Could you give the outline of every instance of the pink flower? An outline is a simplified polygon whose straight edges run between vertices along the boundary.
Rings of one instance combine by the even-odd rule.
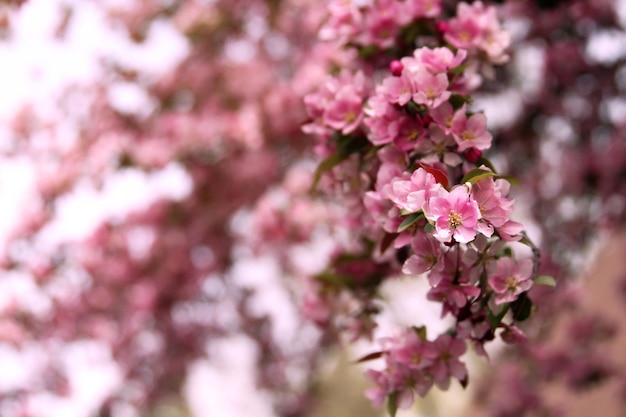
[[[533,267],[533,263],[531,259],[525,259],[517,263],[512,259],[508,257],[503,257],[495,261],[487,263],[487,271],[489,275],[488,283],[496,294],[496,304],[502,304],[516,300],[518,295],[530,289],[533,285],[531,278]]]
[[[433,109],[429,113],[430,115],[436,123],[446,135],[452,134],[452,128],[453,124],[464,117],[465,112],[465,108],[463,107],[455,112],[451,104],[446,101],[439,106]]]
[[[467,56],[467,51],[462,49],[457,50],[456,54],[452,52],[449,48],[443,47],[435,48],[433,49],[424,47],[416,50],[414,53],[414,57],[423,64],[426,69],[433,74],[444,73],[459,66],[464,61]]]
[[[504,225],[500,227],[496,227],[496,230],[499,236],[505,241],[511,242],[512,241],[519,241],[521,238],[520,234],[524,228],[521,223],[509,220]]]
[[[438,302],[442,304],[442,317],[450,313],[456,316],[462,308],[466,306],[469,298],[473,298],[479,295],[482,290],[461,280],[457,283],[449,276],[443,276],[439,281],[436,287],[430,289],[427,295],[427,300]]]
[[[422,340],[414,330],[408,330],[403,335],[399,342],[390,352],[390,356],[389,360],[404,365],[412,370],[421,370],[431,365],[437,356],[437,353],[432,343],[426,340]]]
[[[362,106],[363,105],[361,96],[357,94],[355,90],[349,86],[345,86],[335,95],[334,100],[329,103],[323,115],[323,119],[326,124],[334,129],[342,131],[343,134],[348,134],[356,130],[363,117]]]
[[[430,197],[437,190],[441,187],[436,181],[434,176],[422,168],[418,168],[411,176],[410,180],[396,180],[391,183],[392,188],[389,197],[399,208],[404,209],[410,212],[416,212],[423,209],[423,205]]]
[[[474,114],[468,118],[463,110],[460,117],[454,119],[452,122],[451,130],[459,146],[458,150],[461,152],[473,147],[482,150],[491,148],[492,136],[486,129],[487,120],[485,115],[481,113]]]
[[[389,134],[394,137],[393,142],[400,150],[407,151],[413,149],[419,143],[426,133],[423,124],[422,119],[418,117],[411,117],[403,115],[389,124],[388,129]]]
[[[407,71],[402,71],[401,76],[396,76],[386,77],[383,81],[380,91],[390,103],[396,103],[403,106],[410,101],[416,88],[415,84]],[[399,61],[393,61],[397,62],[402,65]]]
[[[490,177],[477,182],[473,187],[472,192],[472,196],[478,203],[481,214],[482,220],[486,221],[496,227],[501,227],[509,220],[514,208],[514,200],[510,200],[504,196],[508,194],[509,184],[506,180],[500,179],[495,181]]]
[[[457,48],[472,49],[482,40],[482,31],[476,19],[459,16],[459,17],[450,20],[448,29],[444,35],[444,39],[455,47]],[[459,4],[459,10],[466,6],[463,2]]]
[[[457,17],[449,21],[449,26],[444,35],[444,39],[457,48],[473,50],[479,49],[486,53],[488,60],[497,64],[505,63],[508,59],[508,55],[504,52],[511,42],[510,34],[502,29],[496,15],[496,9],[492,7],[485,7],[481,1],[477,1],[471,4],[460,2],[457,9]]]
[[[432,269],[442,262],[443,257],[439,242],[435,240],[427,234],[423,233],[418,233],[411,239],[411,246],[413,250],[413,254],[406,260],[401,271],[405,274],[412,275],[417,275],[423,273]]]
[[[434,363],[429,369],[434,378],[434,380],[438,387],[444,390],[448,389],[450,382],[450,377],[453,377],[462,382],[467,379],[467,370],[465,364],[460,361],[459,357],[464,354],[466,350],[466,346],[464,342],[447,334],[442,334],[433,342],[434,347],[438,354],[437,358]]]
[[[432,164],[442,161],[446,165],[451,166],[455,166],[459,165],[463,162],[460,156],[456,152],[452,152],[452,148],[455,148],[456,143],[453,137],[446,135],[436,124],[430,124],[428,131],[428,135],[416,145],[415,150],[426,155],[420,159],[422,162]]]
[[[449,242],[453,239],[460,243],[467,243],[471,241],[475,238],[478,225],[478,221],[481,217],[479,208],[477,202],[471,198],[467,187],[463,185],[459,185],[449,192],[442,188],[439,191],[438,196],[432,197],[427,203],[424,208],[426,218],[435,225],[434,236],[442,242]]]
[[[420,67],[415,71],[411,73],[411,77],[415,85],[415,91],[412,98],[415,103],[424,105],[430,108],[434,108],[450,98],[451,92],[447,90],[449,83],[446,73],[433,74]]]
[[[370,98],[365,109],[366,117],[364,123],[369,129],[368,139],[375,145],[383,145],[392,142],[397,134],[397,130],[391,128],[391,125],[404,115],[394,105],[390,104],[386,98],[381,94],[377,94]]]
[[[428,18],[437,17],[441,12],[441,0],[408,0],[403,3],[405,7],[404,8],[405,13],[413,18],[422,18],[426,17]]]
[[[362,72],[358,72],[354,75],[347,71],[343,71],[336,77],[328,77],[318,92],[307,95],[304,99],[307,111],[313,121],[302,128],[307,133],[315,133],[322,137],[328,136],[332,132],[329,128],[342,131],[345,135],[353,132],[359,125],[363,117],[363,101],[367,93],[365,76]]]

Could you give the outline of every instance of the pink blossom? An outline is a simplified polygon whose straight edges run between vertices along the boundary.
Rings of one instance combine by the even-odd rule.
[[[320,29],[319,34],[320,39],[325,40],[334,40],[342,43],[346,43],[357,34],[362,23],[362,14],[348,2],[340,0],[330,2],[328,6],[330,17],[324,26]]]
[[[423,140],[418,143],[414,149],[418,152],[426,155],[420,159],[422,162],[431,164],[441,162],[449,166],[455,166],[459,165],[463,162],[460,156],[456,152],[452,152],[455,147],[456,143],[453,137],[446,134],[435,124],[431,124],[428,129],[428,133]]]
[[[404,13],[405,13],[413,18],[423,18],[425,17],[430,18],[438,16],[441,12],[441,0],[408,0],[404,2]]]
[[[449,276],[444,275],[439,281],[436,287],[430,289],[427,295],[428,300],[435,301],[442,304],[442,317],[450,313],[456,316],[462,308],[466,306],[468,302],[468,298],[473,298],[480,295],[481,289],[461,280],[456,281]]]
[[[368,139],[375,145],[383,145],[392,142],[395,138],[397,131],[390,128],[393,123],[404,115],[396,107],[389,103],[383,95],[374,95],[368,102],[365,112],[367,116],[364,123],[369,129]]]
[[[450,377],[453,377],[462,382],[467,379],[467,370],[465,364],[460,361],[459,357],[464,354],[466,350],[466,346],[464,342],[447,334],[442,334],[433,343],[434,347],[438,354],[437,358],[429,370],[431,372],[438,387],[444,390],[448,389],[450,382]]]
[[[389,197],[399,208],[404,209],[410,212],[416,212],[423,209],[423,205],[440,186],[436,181],[435,177],[422,168],[419,168],[411,174],[410,180],[400,180],[392,181],[391,185],[392,189],[390,193]]]
[[[455,47],[457,48],[472,49],[482,41],[482,30],[477,20],[470,17],[464,16],[459,11],[459,17],[450,20],[448,30],[445,32],[444,39]],[[459,10],[463,10],[467,5],[464,3],[459,3]]]
[[[433,361],[437,356],[437,354],[432,343],[422,339],[414,330],[408,330],[403,335],[398,344],[389,352],[390,359],[388,360],[402,364],[413,370],[422,370],[432,365]]]
[[[451,130],[459,146],[458,150],[461,152],[473,147],[480,150],[484,150],[491,147],[492,135],[487,130],[487,120],[485,115],[481,113],[477,113],[472,115],[468,118],[463,110],[460,117],[456,118],[452,121]]]
[[[509,200],[504,196],[508,191],[508,182],[501,179],[495,181],[490,177],[477,182],[472,188],[472,196],[478,203],[482,218],[481,221],[490,223],[490,226],[501,227],[508,221],[513,211],[514,200]],[[493,231],[493,227],[490,227],[491,233],[485,235],[490,236]],[[497,182],[501,187],[495,186]],[[505,193],[501,192],[503,186]]]
[[[420,68],[415,71],[412,71],[410,75],[415,85],[415,91],[412,97],[414,102],[418,104],[422,104],[430,108],[434,108],[450,98],[451,92],[447,90],[449,84],[447,76],[445,73],[432,74],[424,69]]]
[[[450,49],[445,47],[429,48],[424,47],[416,50],[414,53],[414,57],[430,72],[434,74],[440,73],[444,73],[459,66],[464,61],[467,56],[467,51],[463,49],[458,49],[455,54]]]
[[[346,86],[341,89],[335,96],[333,100],[328,105],[323,115],[323,119],[326,124],[334,129],[342,131],[343,134],[348,134],[356,130],[363,117],[362,106],[362,99],[352,87]]]
[[[361,71],[353,74],[345,70],[335,77],[327,77],[319,91],[305,96],[304,100],[308,114],[314,120],[303,127],[304,132],[318,134],[323,137],[328,136],[330,132],[328,128],[339,130],[346,134],[353,132],[359,125],[363,117],[363,104],[364,98],[367,94],[366,80],[364,75]]]
[[[487,271],[489,275],[488,281],[490,286],[496,294],[496,304],[502,304],[516,300],[518,295],[530,289],[533,283],[531,278],[533,267],[532,259],[524,259],[517,263],[512,259],[508,257],[503,257],[495,261],[487,263]]]
[[[436,229],[434,233],[435,237],[442,242],[449,242],[453,239],[460,243],[467,243],[471,241],[475,238],[478,225],[478,221],[481,217],[479,208],[477,202],[472,199],[466,186],[460,184],[449,192],[443,188],[439,189],[438,195],[430,199],[424,207],[425,216],[430,222],[434,223]]]
[[[464,117],[465,109],[464,107],[456,111],[455,111],[450,103],[446,101],[437,107],[430,110],[429,114],[445,134],[448,135],[452,133],[452,126]]]
[[[509,220],[504,225],[500,227],[495,227],[498,234],[502,239],[502,240],[510,242],[515,241],[519,241],[521,238],[520,234],[524,228],[521,223]]]
[[[394,137],[393,142],[400,150],[407,151],[414,149],[418,143],[420,143],[426,134],[423,124],[422,119],[417,116],[413,117],[403,115],[389,124],[388,129],[389,134]]]
[[[410,275],[418,275],[434,268],[441,263],[443,257],[439,242],[435,240],[427,234],[423,233],[418,233],[411,239],[411,247],[414,253],[405,262],[402,269],[402,273]]]
[[[415,83],[407,71],[402,71],[401,76],[396,76],[386,77],[383,81],[380,91],[390,103],[396,103],[403,106],[410,101],[416,89]]]
[[[481,1],[477,1],[470,4],[460,2],[457,8],[457,17],[449,21],[449,26],[444,35],[445,40],[457,48],[470,49],[478,49],[484,52],[489,60],[494,63],[500,64],[508,61],[508,56],[505,52],[506,48],[510,45],[511,39],[509,33],[502,29],[496,15],[496,9],[493,7],[485,7]]]

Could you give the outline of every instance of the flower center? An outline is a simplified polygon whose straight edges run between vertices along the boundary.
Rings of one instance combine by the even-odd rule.
[[[505,284],[508,290],[516,290],[518,286],[518,283],[515,277],[511,276],[507,278],[506,277]]]
[[[476,137],[476,136],[473,132],[466,130],[461,135],[461,139],[464,141],[471,141],[475,139]]]
[[[348,111],[344,116],[344,121],[347,123],[351,123],[357,118],[357,114],[356,113],[352,111]]]
[[[454,210],[451,210],[448,217],[449,224],[451,228],[454,228],[458,226],[462,225],[462,214],[458,213]]]
[[[471,39],[471,35],[469,32],[465,31],[464,31],[460,33],[458,37],[461,42],[466,43],[470,41]]]
[[[441,155],[447,152],[447,145],[446,145],[443,143],[435,143],[433,147],[433,151],[438,154]]]
[[[409,141],[413,141],[417,139],[419,137],[419,133],[415,130],[411,130],[413,131],[410,131],[407,137],[407,138]]]

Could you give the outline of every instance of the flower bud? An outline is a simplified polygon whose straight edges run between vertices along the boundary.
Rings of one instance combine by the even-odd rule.
[[[473,147],[468,149],[464,152],[464,156],[467,161],[471,163],[477,163],[480,158],[482,157],[482,152],[478,149]]]
[[[402,73],[404,67],[402,63],[398,60],[394,60],[390,63],[389,67],[391,72],[393,76],[399,77]]]
[[[448,22],[442,21],[436,23],[436,31],[442,34],[448,32],[449,28],[449,26]]]

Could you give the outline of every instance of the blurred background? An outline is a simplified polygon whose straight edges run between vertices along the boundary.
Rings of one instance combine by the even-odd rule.
[[[373,342],[342,343],[301,314],[308,290],[306,278],[324,269],[337,241],[348,239],[331,228],[342,208],[311,197],[308,191],[318,162],[313,139],[300,131],[308,116],[302,101],[333,71],[354,59],[350,52],[319,41],[317,32],[327,17],[324,3],[308,0],[4,0],[0,10],[0,417],[244,416],[383,416],[386,411],[373,408],[363,393],[370,385],[356,359],[376,349],[378,339],[417,321],[438,332],[447,328],[437,305],[426,301],[427,282],[409,279],[390,280],[381,287],[383,308]],[[490,156],[499,169],[515,177],[516,215],[542,250],[542,267],[560,281],[556,289],[537,293],[536,324],[526,330],[537,348],[520,353],[494,342],[489,360],[467,353],[471,384],[465,391],[456,383],[448,392],[434,392],[398,416],[588,416],[591,412],[626,417],[625,338],[626,273],[624,225],[626,201],[626,1],[545,1],[494,1],[513,39],[510,63],[492,73],[474,103],[486,112],[495,140]]]

